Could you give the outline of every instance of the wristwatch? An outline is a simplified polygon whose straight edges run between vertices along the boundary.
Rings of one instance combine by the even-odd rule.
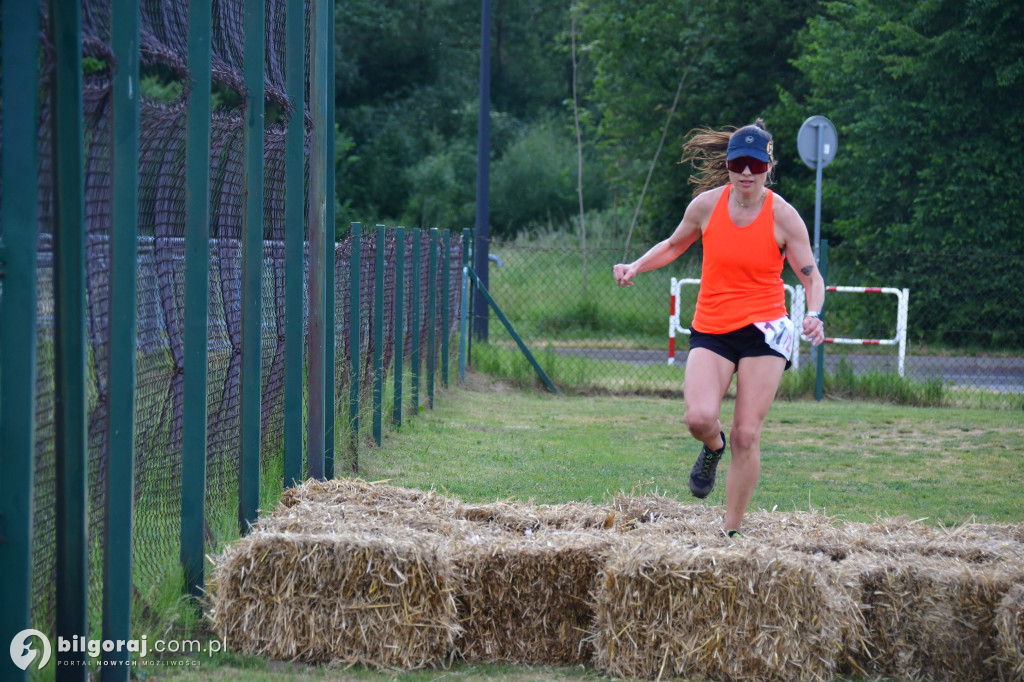
[[[805,317],[810,317],[816,319],[821,320],[820,313],[816,311],[810,311],[805,314]]]

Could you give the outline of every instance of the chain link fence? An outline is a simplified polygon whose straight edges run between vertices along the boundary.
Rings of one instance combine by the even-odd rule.
[[[1021,407],[1024,402],[1024,324],[1015,290],[984,291],[968,274],[983,261],[992,270],[1017,268],[1022,261],[1021,254],[894,253],[891,258],[912,263],[915,273],[928,273],[931,286],[923,288],[907,284],[918,278],[902,274],[883,279],[866,275],[863,264],[871,254],[851,248],[833,247],[824,254],[827,284],[826,333],[834,341],[824,345],[825,395],[875,397],[919,404]],[[688,347],[686,333],[676,333],[675,363],[669,363],[671,305],[678,306],[680,328],[688,329],[696,302],[697,284],[679,284],[677,300],[671,301],[672,280],[700,279],[701,254],[699,245],[665,268],[639,275],[630,288],[617,287],[611,276],[613,264],[636,258],[637,252],[624,257],[623,250],[602,245],[585,249],[570,236],[539,239],[490,243],[489,290],[547,373],[565,390],[681,394]],[[480,369],[531,378],[503,329],[491,321],[488,347],[474,349],[473,361]],[[806,395],[815,382],[816,354],[805,340],[800,343],[798,366],[785,375],[781,392],[791,396]],[[905,358],[900,363],[899,297],[906,294]],[[786,267],[783,279],[792,287],[799,283]],[[792,312],[792,297],[787,293],[787,305]],[[1000,310],[995,321],[991,310]]]

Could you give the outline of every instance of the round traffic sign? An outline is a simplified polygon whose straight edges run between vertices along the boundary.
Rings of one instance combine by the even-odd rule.
[[[807,119],[802,125],[798,134],[798,151],[803,162],[812,169],[816,169],[820,153],[821,168],[828,165],[834,157],[838,146],[838,139],[836,129],[832,122],[824,116],[816,115]]]

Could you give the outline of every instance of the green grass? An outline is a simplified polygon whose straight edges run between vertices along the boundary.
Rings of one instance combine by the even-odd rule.
[[[830,399],[878,401],[909,406],[1024,410],[1024,394],[1011,394],[957,388],[937,380],[924,381],[901,377],[892,372],[872,371],[856,374],[845,358],[841,358],[835,371],[825,373],[822,393]],[[530,348],[539,365],[560,390],[576,394],[610,393],[615,394],[682,395],[684,365],[646,364],[631,365],[623,362],[561,355],[550,345]],[[516,346],[494,334],[492,343],[475,343],[472,350],[473,365],[483,372],[502,378],[521,388],[543,386],[536,371]],[[800,370],[792,369],[784,374],[778,392],[780,397],[791,400],[810,399],[815,396],[816,372],[812,358],[806,357]]]
[[[474,502],[510,497],[552,503],[574,500],[606,501],[616,492],[642,486],[690,500],[685,479],[697,450],[685,429],[682,400],[645,397],[569,396],[511,390],[497,379],[476,377],[487,389],[455,394],[435,410],[387,437],[384,448],[362,455],[362,478],[391,480],[398,485],[437,489]],[[865,402],[778,400],[771,410],[762,435],[762,477],[751,508],[816,509],[851,520],[869,520],[880,514],[926,518],[939,525],[969,521],[1010,522],[1024,521],[1024,502],[1019,495],[1019,481],[1024,479],[1024,426],[1017,412],[989,410],[924,408]],[[723,407],[723,424],[729,425],[734,404],[728,398]],[[724,491],[716,489],[706,503],[724,505]]]

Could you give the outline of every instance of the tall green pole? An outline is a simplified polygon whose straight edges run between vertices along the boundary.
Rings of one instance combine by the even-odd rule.
[[[193,0],[189,6],[188,51],[189,69],[193,82],[188,96],[186,150],[186,212],[184,350],[182,448],[181,555],[187,591],[196,598],[202,594],[205,550],[204,541],[207,443],[208,329],[210,250],[209,206],[211,83],[211,0]]]
[[[404,345],[404,305],[405,231],[403,226],[396,228],[396,237],[394,315],[394,361],[393,366],[394,386],[393,424],[398,429],[402,423],[402,404]]]
[[[327,280],[326,253],[326,197],[324,189],[325,165],[324,145],[326,108],[324,95],[325,49],[327,28],[322,20],[325,5],[330,4],[327,0],[309,0],[309,107],[313,122],[311,133],[309,162],[308,221],[309,278],[308,382],[307,464],[309,477],[321,480],[332,475],[326,473],[329,467],[326,454],[326,407],[333,404],[333,389],[328,389],[328,379],[333,379],[333,368],[328,364],[325,368],[326,355],[325,346],[328,336],[333,342],[333,327],[326,323]]]
[[[382,442],[383,418],[383,354],[384,324],[383,320],[384,304],[385,261],[384,257],[385,245],[385,225],[378,225],[376,232],[376,247],[375,251],[373,321],[372,329],[373,341],[373,388],[372,403],[373,425],[373,437],[376,445],[380,446]]]
[[[460,382],[465,386],[465,380],[468,350],[469,329],[468,325],[469,313],[469,297],[470,279],[468,274],[470,243],[471,239],[469,228],[464,228],[462,235],[463,248],[462,257],[461,296],[460,308],[459,367]]]
[[[436,311],[437,286],[438,248],[438,228],[432,228],[430,232],[430,241],[428,261],[428,288],[427,361],[428,406],[433,410],[436,361],[436,338],[437,334]]]
[[[318,50],[318,58],[323,60],[323,68],[318,71],[323,95],[323,155],[324,173],[323,178],[325,259],[324,306],[325,328],[328,332],[324,338],[324,360],[327,371],[324,377],[326,398],[324,406],[325,450],[325,476],[330,479],[335,477],[336,413],[335,399],[336,355],[336,309],[335,304],[336,292],[335,269],[336,262],[335,187],[335,103],[334,18],[336,2],[332,1],[318,4],[322,12],[320,23],[326,29],[322,49]]]
[[[442,365],[441,378],[444,387],[448,389],[449,381],[449,369],[450,303],[449,305],[451,270],[450,263],[451,243],[450,230],[444,229],[441,236],[441,256],[440,265],[442,269],[441,278],[441,314],[442,322],[441,345],[441,361]]]
[[[136,337],[139,153],[139,6],[134,0],[114,0],[112,4],[112,47],[116,62],[113,72],[112,105],[112,171],[111,194],[112,226],[110,244],[110,340],[108,432],[109,444],[103,590],[103,639],[112,641],[131,640],[132,563],[134,444],[135,435]],[[103,680],[129,680],[130,651],[104,652]]]
[[[412,228],[412,266],[410,296],[411,300],[410,323],[411,347],[411,406],[413,415],[418,414],[419,404],[419,394],[421,367],[421,326],[420,322],[422,294],[421,269],[421,228]]]
[[[353,451],[353,472],[358,472],[358,441],[360,400],[361,344],[360,336],[361,326],[361,298],[360,286],[361,264],[361,223],[353,223],[351,227],[350,288],[349,339],[350,371],[349,417],[351,440]]]
[[[38,196],[38,49],[39,10],[35,2],[5,2],[3,6],[2,59],[5,66],[2,81],[3,120],[2,135],[2,244],[0,248],[0,271],[3,275],[4,296],[0,300],[0,359],[7,359],[0,372],[0,469],[0,535],[4,540],[0,552],[0,642],[11,642],[15,634],[30,627],[32,583],[32,513],[36,391],[36,341]],[[8,668],[12,680],[27,680],[27,672]]]
[[[81,36],[81,3],[49,0],[51,39],[55,62],[52,91],[53,128],[55,291],[55,346],[54,350],[56,450],[56,636],[67,640],[88,634],[87,603],[87,479],[85,301],[83,126]],[[86,680],[85,652],[61,651],[57,648],[57,680]]]
[[[244,6],[244,74],[248,96],[243,134],[245,203],[243,209],[241,394],[240,407],[241,448],[239,470],[239,529],[245,534],[258,515],[260,483],[261,442],[262,278],[264,221],[263,217],[264,177],[264,117],[265,6],[264,2],[246,2]]]
[[[304,217],[303,187],[304,183],[305,115],[305,63],[305,9],[303,0],[288,0],[286,11],[286,32],[287,50],[286,79],[289,98],[295,107],[288,122],[286,142],[285,175],[285,339],[284,414],[284,486],[289,487],[302,480],[303,339]]]
[[[481,36],[480,43],[477,172],[474,269],[481,281],[483,290],[489,286],[490,211],[490,145],[491,43],[491,0],[481,0]],[[487,341],[489,308],[483,294],[478,290],[474,296],[475,300],[472,311],[475,316],[473,323],[474,336],[481,341]]]

